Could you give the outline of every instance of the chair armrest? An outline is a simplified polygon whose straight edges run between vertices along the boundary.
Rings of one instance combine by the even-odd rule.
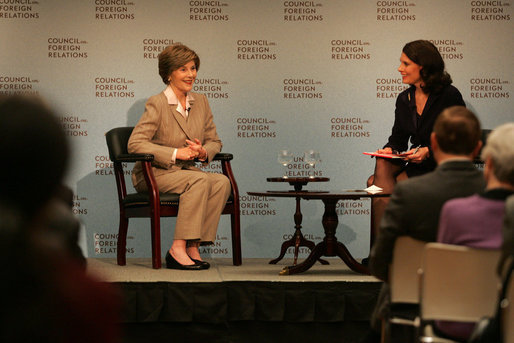
[[[232,194],[234,198],[234,203],[236,203],[239,209],[239,195],[237,183],[233,174],[230,161],[233,159],[233,154],[229,153],[218,153],[214,156],[213,161],[221,161],[221,166],[223,174],[229,178],[231,184],[232,190]]]
[[[213,160],[226,161],[231,161],[233,158],[233,154],[229,153],[218,153],[214,156]]]
[[[148,191],[149,198],[151,207],[153,208],[156,216],[159,217],[160,194],[156,180],[153,171],[151,163],[153,159],[154,155],[148,155],[151,156],[151,160],[147,161],[147,160],[142,161],[142,169],[144,178]],[[138,154],[141,155],[146,155],[144,154]]]
[[[120,154],[115,162],[128,162],[147,161],[153,161],[154,159],[154,155],[152,154]]]

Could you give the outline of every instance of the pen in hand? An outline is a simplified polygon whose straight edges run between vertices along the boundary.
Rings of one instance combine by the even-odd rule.
[[[418,145],[415,149],[414,152],[409,156],[411,156],[417,153],[419,150],[421,146],[422,145]],[[408,165],[410,161],[407,161],[405,165],[406,166]]]

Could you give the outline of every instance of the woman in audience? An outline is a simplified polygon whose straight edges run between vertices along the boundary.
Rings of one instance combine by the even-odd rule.
[[[384,192],[391,193],[395,184],[399,181],[413,176],[420,175],[433,170],[436,166],[430,146],[430,136],[435,120],[443,109],[456,105],[465,106],[461,93],[453,86],[451,77],[445,70],[445,64],[437,48],[431,42],[424,40],[417,40],[408,43],[404,46],[400,57],[400,65],[398,69],[402,77],[402,82],[411,86],[401,93],[396,100],[395,119],[391,134],[388,141],[382,149],[377,150],[377,153],[390,153],[407,151],[403,159],[376,158],[376,164],[374,173],[367,181],[368,186],[375,185],[382,188]],[[374,216],[372,225],[374,232],[378,234],[378,229],[383,212],[388,202],[387,198],[374,198],[372,202]],[[410,140],[411,146],[407,152]]]
[[[502,230],[505,211],[505,199],[514,193],[514,123],[507,123],[496,128],[490,135],[482,152],[482,158],[485,162],[484,174],[487,184],[485,192],[464,198],[459,198],[447,201],[443,207],[440,218],[438,236],[438,241],[443,243],[470,246],[474,248],[499,249],[502,244]],[[437,322],[437,327],[445,334],[453,338],[467,340],[473,329],[474,323]]]

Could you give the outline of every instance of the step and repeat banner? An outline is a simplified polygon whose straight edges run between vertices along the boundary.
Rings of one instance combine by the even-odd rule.
[[[362,154],[385,145],[393,123],[395,98],[405,88],[397,70],[403,44],[416,39],[429,39],[439,48],[456,87],[461,91],[468,107],[478,115],[484,128],[492,128],[513,119],[514,44],[513,5],[509,0],[412,0],[404,1],[376,0],[317,0],[313,1],[253,0],[90,0],[76,1],[54,0],[0,0],[0,94],[40,94],[58,111],[62,125],[73,146],[73,161],[65,182],[75,191],[74,211],[84,224],[84,247],[89,257],[115,257],[118,225],[118,208],[115,181],[103,134],[113,127],[135,125],[143,112],[146,99],[166,88],[158,75],[157,55],[167,45],[180,41],[199,53],[201,64],[194,90],[208,95],[224,151],[234,154],[233,167],[240,190],[243,258],[273,258],[278,256],[281,244],[294,234],[294,199],[249,197],[247,191],[290,189],[289,184],[267,183],[265,178],[281,176],[284,170],[277,160],[278,150],[289,149],[295,157],[285,170],[289,176],[329,176],[330,182],[309,184],[304,189],[319,190],[363,189],[374,167],[374,160]],[[368,200],[342,201],[338,204],[339,223],[337,236],[357,259],[369,254],[370,204]],[[151,256],[149,220],[130,220],[127,257],[147,257]],[[323,236],[321,221],[323,207],[321,201],[302,201],[303,232],[307,239],[319,242]],[[229,216],[222,216],[215,245],[204,249],[203,253],[212,258],[232,256]],[[172,241],[175,218],[162,220],[162,249],[167,249]],[[303,152],[309,148],[320,151],[321,162],[312,167],[304,161]],[[306,256],[308,249],[301,248],[301,256]],[[209,166],[214,171],[219,171],[219,166]]]

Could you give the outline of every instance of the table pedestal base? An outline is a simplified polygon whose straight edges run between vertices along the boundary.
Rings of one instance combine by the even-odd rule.
[[[300,229],[296,229],[294,234],[292,238],[282,244],[280,254],[277,258],[270,261],[269,264],[276,264],[284,257],[286,252],[288,248],[294,246],[294,260],[293,265],[296,265],[298,257],[299,247],[304,246],[312,251],[315,247],[314,242],[309,240],[305,239]],[[330,263],[327,261],[319,258],[319,262],[324,265],[328,265]]]
[[[275,259],[270,261],[269,264],[275,264],[283,258],[286,252],[287,248],[294,246],[294,260],[293,265],[297,265],[298,254],[300,246],[304,246],[308,248],[312,251],[316,245],[312,241],[305,239],[301,231],[302,226],[301,225],[303,216],[301,212],[300,202],[302,197],[296,197],[296,210],[294,215],[295,229],[295,233],[291,239],[283,243],[281,247],[281,251],[279,256]],[[330,263],[325,260],[320,259],[320,263],[326,265]],[[301,186],[294,185],[297,191],[301,190]]]
[[[300,273],[308,270],[321,256],[339,256],[353,271],[364,274],[369,274],[369,271],[367,267],[357,262],[351,255],[343,243],[337,241],[335,234],[338,223],[338,217],[336,211],[336,205],[339,199],[333,198],[322,199],[325,206],[325,210],[322,221],[325,232],[325,236],[324,240],[316,245],[306,260],[299,264],[291,266],[286,266],[278,275],[290,275]]]

